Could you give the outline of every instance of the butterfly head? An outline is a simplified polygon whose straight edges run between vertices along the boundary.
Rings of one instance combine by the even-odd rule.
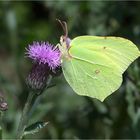
[[[56,19],[60,24],[62,26],[64,33],[65,34],[60,37],[60,43],[63,47],[64,44],[64,47],[69,48],[70,48],[70,43],[71,41],[69,37],[68,36],[68,32],[67,23],[64,21],[62,21],[58,19]]]
[[[66,22],[62,21],[61,23],[61,21],[57,19],[58,23],[59,22],[63,29],[64,33],[65,34],[60,37],[60,44],[59,49],[62,55],[62,56],[67,57],[69,57],[70,56],[68,51],[69,51],[71,39],[68,37],[68,33],[67,26]]]

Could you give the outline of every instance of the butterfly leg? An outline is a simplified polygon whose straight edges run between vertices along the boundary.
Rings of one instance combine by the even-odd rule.
[[[59,43],[53,48],[55,49],[59,48],[58,49],[60,48],[60,44]]]

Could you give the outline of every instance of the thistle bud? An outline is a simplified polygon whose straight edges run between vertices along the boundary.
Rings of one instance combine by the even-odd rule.
[[[49,76],[49,70],[50,72],[48,65],[42,64],[34,64],[29,74],[26,79],[26,83],[30,89],[31,88],[33,90],[40,90],[44,88],[46,86],[47,80]]]
[[[4,98],[3,92],[0,91],[0,110],[2,111],[6,111],[8,109],[8,105],[6,101],[5,100],[5,96]]]

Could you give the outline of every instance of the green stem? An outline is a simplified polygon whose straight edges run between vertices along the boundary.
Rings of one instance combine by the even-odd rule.
[[[36,92],[30,92],[25,105],[23,111],[20,121],[17,133],[17,137],[16,138],[20,140],[22,139],[24,132],[25,129],[28,123],[28,121],[32,113],[32,108],[33,110],[34,104],[35,102],[38,98],[43,92],[45,89],[45,88],[43,89],[39,92],[38,93]],[[51,75],[50,75],[47,81],[46,85],[46,89],[47,88],[51,81],[52,77]]]
[[[23,111],[20,121],[17,133],[17,139],[22,139],[23,133],[24,133],[24,129],[25,129],[28,122],[28,121],[30,114],[30,110],[32,107],[32,106],[37,98],[39,96],[35,93],[31,92],[31,94],[30,92],[25,105]]]

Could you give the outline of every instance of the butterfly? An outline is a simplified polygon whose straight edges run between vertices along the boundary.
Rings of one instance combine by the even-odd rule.
[[[72,88],[77,94],[91,97],[99,99],[100,101],[104,101],[104,99],[112,93],[116,91],[121,85],[122,81],[122,76],[125,71],[132,62],[140,56],[140,52],[135,44],[128,40],[124,38],[118,37],[109,37],[91,36],[87,35],[83,36],[79,36],[71,40],[68,37],[67,30],[67,26],[66,22],[61,22],[59,19],[59,21],[63,28],[65,32],[65,35],[60,37],[60,42],[59,46],[58,46],[61,53],[61,64],[63,73],[66,80]]]

